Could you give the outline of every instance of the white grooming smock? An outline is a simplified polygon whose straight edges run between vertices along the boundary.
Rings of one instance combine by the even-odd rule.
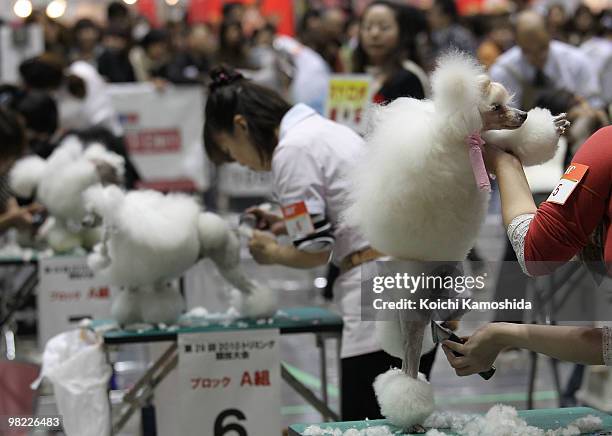
[[[304,201],[310,215],[324,215],[331,225],[335,242],[332,255],[332,262],[338,265],[343,258],[352,253],[369,246],[368,242],[354,229],[340,222],[340,215],[344,209],[350,186],[345,174],[365,148],[364,140],[351,129],[320,116],[315,110],[304,104],[300,103],[291,108],[282,119],[279,131],[279,142],[274,151],[272,158],[272,174],[274,193],[277,200],[282,206]],[[342,313],[344,324],[342,348],[341,354],[343,358],[374,352],[380,350],[374,331],[374,323],[370,321],[361,321],[361,310],[360,267],[356,267],[339,277],[334,286],[334,295]]]
[[[123,129],[120,123],[118,114],[112,104],[107,88],[107,84],[95,68],[85,61],[76,61],[69,66],[68,72],[84,80],[86,88],[86,96],[82,100],[71,95],[66,88],[62,88],[57,94],[60,123],[60,127],[64,129],[83,129],[98,126],[106,127],[116,136],[123,136]]]

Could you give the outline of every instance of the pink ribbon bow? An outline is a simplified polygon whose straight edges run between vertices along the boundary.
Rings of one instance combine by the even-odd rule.
[[[475,131],[466,137],[466,142],[469,148],[469,156],[474,176],[477,184],[480,191],[487,192],[491,192],[491,186],[482,153],[482,147],[485,143],[481,136],[479,131]]]

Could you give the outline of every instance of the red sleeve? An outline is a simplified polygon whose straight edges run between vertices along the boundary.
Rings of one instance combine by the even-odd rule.
[[[588,139],[580,148],[571,161],[588,166],[588,171],[564,205],[547,202],[542,203],[529,227],[525,242],[525,260],[530,274],[537,275],[549,272],[540,264],[529,264],[529,262],[566,262],[581,251],[587,243],[591,234],[604,217],[608,208],[612,183],[612,125],[599,130]],[[552,265],[547,269],[555,269]]]

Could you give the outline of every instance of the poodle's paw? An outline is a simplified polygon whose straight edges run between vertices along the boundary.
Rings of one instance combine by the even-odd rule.
[[[142,322],[141,308],[140,305],[141,297],[136,289],[122,289],[114,296],[111,307],[111,317],[121,325],[124,326],[132,324],[136,324]]]
[[[425,421],[425,419],[434,411],[434,404],[433,389],[430,383],[426,381],[424,375],[419,373],[419,378],[415,379],[409,376],[399,369],[391,369],[377,377],[373,385],[377,399],[381,409],[381,413],[394,425],[404,429],[410,428]]]
[[[571,124],[569,120],[567,120],[567,114],[565,113],[561,113],[553,118],[554,124],[558,134],[561,135],[565,134],[566,130],[569,129],[569,128]]]
[[[263,318],[275,316],[278,306],[278,296],[276,292],[266,287],[256,285],[251,287],[250,292],[247,294],[237,290],[232,290],[231,301],[231,305],[239,312],[241,316],[253,318]]]
[[[151,294],[141,302],[142,317],[144,322],[154,324],[165,324],[169,325],[177,323],[184,307],[184,302],[182,296],[176,287],[169,283],[163,283],[156,286]]]

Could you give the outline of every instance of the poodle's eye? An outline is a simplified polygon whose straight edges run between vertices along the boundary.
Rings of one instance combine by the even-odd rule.
[[[492,110],[494,111],[498,111],[503,107],[499,104],[493,104],[491,107]]]

